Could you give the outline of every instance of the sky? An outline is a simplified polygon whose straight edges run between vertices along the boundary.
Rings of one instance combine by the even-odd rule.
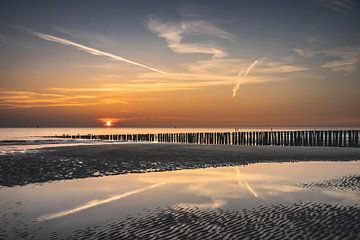
[[[211,1],[199,0],[129,0],[117,1],[105,0],[39,1],[1,0],[0,8],[0,127],[100,127],[107,118],[120,127],[360,127],[360,2],[353,0],[274,0],[270,1],[215,0]]]

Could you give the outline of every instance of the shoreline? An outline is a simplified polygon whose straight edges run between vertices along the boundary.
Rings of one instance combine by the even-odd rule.
[[[326,161],[347,161],[360,160],[360,148],[327,147],[249,146],[214,145],[167,144],[117,144],[95,145],[84,145],[44,148],[35,152],[0,156],[0,186],[10,187],[38,183],[43,183],[51,181],[113,175],[133,173],[153,172],[200,168],[245,165],[253,163],[270,162]]]

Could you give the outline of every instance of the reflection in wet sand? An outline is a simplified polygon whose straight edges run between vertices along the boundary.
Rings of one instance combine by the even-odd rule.
[[[96,207],[100,205],[108,203],[119,200],[123,198],[143,192],[160,186],[166,184],[163,182],[155,184],[142,188],[131,191],[121,194],[107,198],[100,200],[94,200],[84,204],[78,207],[71,209],[53,213],[41,216],[36,220],[38,221],[44,221],[53,219],[66,216],[72,214],[91,208]]]
[[[210,202],[206,203],[184,203],[176,204],[172,207],[178,207],[192,209],[213,209],[220,208],[226,204],[228,202],[223,199],[212,199]]]
[[[245,166],[186,170],[140,174],[133,174],[53,182],[40,185],[29,185],[22,187],[0,189],[0,239],[17,239],[21,235],[23,239],[133,239],[146,238],[153,234],[164,239],[180,236],[187,239],[202,239],[205,235],[212,239],[222,239],[227,237],[236,239],[247,236],[263,238],[266,233],[269,239],[301,237],[305,232],[310,239],[325,233],[329,236],[340,238],[358,236],[356,231],[350,230],[358,228],[359,198],[358,176],[360,171],[360,161],[352,162],[319,162],[254,164]],[[345,223],[349,228],[347,232],[336,231]],[[21,205],[16,204],[21,198]]]
[[[240,167],[236,167],[238,168],[235,168],[236,174],[239,180],[238,179],[238,184],[241,185],[241,184],[245,186],[254,197],[257,198],[258,196],[258,195],[253,188],[249,185],[247,181],[242,175],[240,172]]]

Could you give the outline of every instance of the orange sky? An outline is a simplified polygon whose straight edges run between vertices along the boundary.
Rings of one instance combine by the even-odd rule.
[[[257,6],[250,3],[239,5],[237,1],[228,1],[226,5],[215,2],[206,6],[185,1],[171,3],[159,1],[158,7],[139,1],[124,1],[113,6],[94,3],[81,6],[66,2],[59,11],[50,11],[55,5],[44,2],[40,5],[49,11],[41,15],[36,4],[19,3],[13,4],[4,2],[1,6],[0,29],[0,113],[0,127],[64,126],[69,127],[102,126],[100,119],[118,119],[116,125],[126,127],[274,127],[289,126],[326,127],[337,126],[360,127],[360,113],[358,105],[360,101],[359,65],[360,61],[360,33],[355,23],[359,20],[357,4],[349,4],[344,8],[313,2],[305,3],[300,10],[285,1],[279,9],[276,3]],[[17,15],[7,14],[15,10]]]

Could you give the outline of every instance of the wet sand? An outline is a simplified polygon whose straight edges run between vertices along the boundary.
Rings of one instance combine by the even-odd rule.
[[[303,183],[301,186],[302,187],[313,189],[319,188],[326,189],[336,190],[347,191],[360,191],[360,175],[352,175],[348,176],[345,176],[333,179],[316,182]],[[360,195],[359,198],[360,200]]]
[[[31,183],[39,183],[57,180],[72,179],[119,174],[187,169],[236,165],[243,165],[252,163],[267,162],[312,161],[316,160],[325,161],[339,161],[360,160],[360,148],[304,147],[258,146],[199,145],[173,144],[110,144],[108,145],[70,146],[65,147],[49,148],[23,153],[0,156],[0,185],[7,186],[25,185]]]
[[[334,205],[310,202],[299,202],[289,206],[280,204],[271,207],[263,206],[249,210],[245,209],[238,211],[229,211],[220,209],[210,210],[205,210],[194,207],[186,207],[176,206],[156,213],[152,213],[140,218],[131,217],[124,221],[115,223],[114,222],[101,226],[95,225],[76,232],[74,236],[69,236],[69,239],[360,239],[360,210],[359,206],[348,206]]]
[[[255,164],[239,167],[209,168],[203,169],[111,176],[100,178],[90,178],[56,182],[18,187],[1,187],[0,239],[187,239],[360,239],[360,215],[359,160],[349,162],[310,162]]]

